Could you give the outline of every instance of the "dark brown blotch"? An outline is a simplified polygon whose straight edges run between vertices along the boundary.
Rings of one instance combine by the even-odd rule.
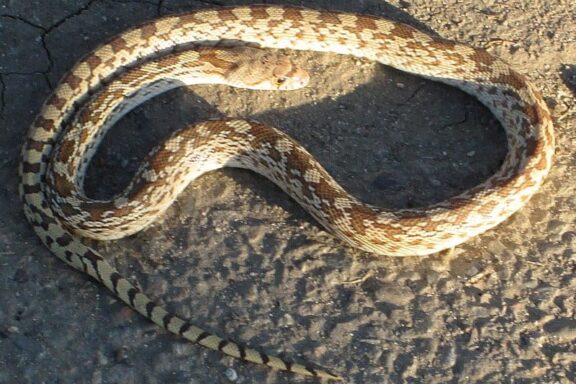
[[[42,128],[47,131],[49,132],[53,130],[54,128],[54,121],[50,119],[45,119],[43,116],[39,115],[36,119],[34,123],[34,126]]]
[[[526,79],[523,75],[511,70],[509,74],[502,74],[497,77],[492,79],[493,82],[508,85],[512,87],[519,90],[525,88],[527,84]]]
[[[113,52],[116,53],[126,49],[128,45],[126,41],[123,37],[116,37],[118,38],[113,39],[109,44]]]
[[[130,306],[134,308],[135,306],[135,299],[136,295],[141,291],[138,288],[132,287],[128,290],[128,297],[130,305]]]
[[[270,360],[268,356],[266,354],[262,353],[260,353],[260,357],[261,359],[263,364],[266,365],[268,364]]]
[[[26,194],[33,194],[40,193],[42,190],[40,185],[39,184],[35,184],[33,185],[23,185],[23,193]]]
[[[330,24],[337,24],[337,25],[341,24],[340,20],[337,16],[336,14],[332,13],[324,12],[320,12],[322,13],[319,13],[318,17],[323,23]]]
[[[486,50],[478,48],[473,48],[474,52],[470,57],[472,60],[479,64],[486,65],[484,66],[489,66],[494,63],[497,59],[493,56],[489,54]]]
[[[122,278],[121,276],[118,272],[114,271],[110,276],[110,280],[112,284],[113,289],[116,294],[118,294],[118,289],[117,291],[118,283]]]
[[[173,314],[167,313],[163,318],[163,322],[164,328],[166,328],[167,329],[170,323],[175,316]]]
[[[152,318],[152,314],[156,305],[152,301],[148,301],[148,302],[145,307],[146,311],[146,313],[147,317],[151,319]]]
[[[443,39],[439,38],[435,38],[431,41],[426,43],[428,46],[434,48],[434,49],[443,50],[453,51],[456,47],[457,43],[453,41]]]
[[[367,29],[369,30],[376,31],[378,28],[376,24],[375,18],[366,16],[359,16],[356,22],[357,29],[360,31]]]
[[[63,215],[67,217],[73,216],[79,214],[80,212],[76,207],[68,203],[63,203],[60,205],[60,209]]]
[[[38,173],[40,170],[41,163],[36,163],[22,162],[22,171],[25,173]]]
[[[153,36],[157,33],[157,29],[154,23],[150,22],[140,28],[141,36],[142,38],[146,40]]]
[[[69,159],[73,155],[75,146],[75,142],[72,140],[66,140],[60,145],[59,152],[59,157],[60,161],[64,163],[68,163]]]
[[[55,94],[53,94],[47,104],[54,106],[57,109],[61,110],[64,106],[66,102],[66,99],[59,97]]]
[[[33,194],[40,193],[42,190],[40,184],[26,185],[25,183],[22,188],[24,194]],[[34,211],[33,207],[34,208],[37,208],[33,205],[31,205],[30,208]]]
[[[179,335],[184,335],[191,327],[192,326],[191,323],[190,323],[186,321],[186,322],[183,323],[179,330]]]
[[[72,73],[70,73],[65,79],[63,82],[63,83],[67,83],[72,90],[76,90],[80,85],[82,83],[82,79]]]
[[[90,69],[92,71],[96,68],[102,63],[102,59],[95,53],[91,53],[85,60],[86,63]]]
[[[41,152],[46,144],[43,142],[34,140],[34,139],[29,138],[27,141],[26,145],[26,149],[29,150],[35,150],[39,152]]]
[[[80,205],[80,209],[89,213],[90,221],[101,221],[105,212],[110,211],[114,211],[117,218],[121,218],[131,213],[132,207],[126,206],[121,208],[117,208],[110,202],[103,202],[93,201],[95,202],[83,203]]]
[[[211,334],[207,332],[203,332],[196,338],[195,342],[197,343],[201,343],[201,341],[211,336]]]
[[[65,232],[63,235],[57,238],[56,239],[56,243],[61,246],[64,247],[69,245],[73,240],[73,239],[69,234]]]
[[[97,254],[91,250],[89,249],[83,254],[83,258],[84,258],[90,261],[93,265],[96,270],[97,264],[98,262],[102,261],[102,257]]]
[[[227,21],[232,20],[237,20],[237,16],[233,13],[231,9],[225,8],[223,8],[218,10],[218,18],[221,20]]]
[[[284,11],[283,15],[285,19],[296,22],[300,22],[304,19],[303,18],[301,11],[298,9],[290,7],[286,7],[283,11]]]
[[[390,34],[394,36],[403,38],[408,39],[413,39],[414,37],[414,30],[413,28],[403,24],[398,23],[394,25],[394,27],[390,30]]]
[[[87,141],[89,137],[89,130],[85,129],[82,129],[79,136],[79,143],[81,144],[85,144]]]
[[[269,15],[265,8],[259,7],[251,7],[250,10],[251,17],[256,20],[268,19]]]
[[[75,187],[73,183],[63,176],[59,174],[54,174],[53,176],[54,180],[53,184],[55,189],[60,195],[65,196],[70,196],[75,189]]]

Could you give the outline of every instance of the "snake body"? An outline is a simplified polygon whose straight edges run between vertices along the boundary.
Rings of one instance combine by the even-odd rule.
[[[541,185],[552,164],[554,141],[552,122],[547,106],[532,84],[502,61],[483,50],[430,36],[400,23],[372,16],[312,10],[287,6],[253,5],[199,11],[183,15],[164,17],[122,33],[84,57],[60,82],[33,123],[22,151],[20,192],[26,216],[45,245],[62,260],[100,282],[131,307],[160,326],[191,341],[240,359],[298,373],[335,379],[339,376],[314,368],[284,361],[215,336],[168,312],[122,276],[97,252],[83,243],[81,237],[104,239],[118,238],[141,230],[165,210],[187,184],[205,172],[225,166],[248,168],[264,175],[276,183],[331,232],[350,245],[378,254],[394,256],[427,255],[456,245],[497,225],[523,206]],[[507,133],[508,152],[499,170],[483,183],[443,202],[423,208],[390,211],[362,203],[347,193],[302,146],[278,130],[253,122],[237,120],[210,121],[180,130],[155,149],[123,194],[108,201],[93,201],[83,194],[82,181],[86,165],[106,129],[131,108],[131,92],[137,92],[139,102],[151,96],[133,90],[144,84],[152,95],[175,85],[169,81],[155,91],[154,87],[162,78],[183,70],[186,65],[180,56],[156,79],[152,69],[147,79],[132,75],[162,56],[190,46],[211,46],[225,40],[263,47],[332,52],[366,58],[436,81],[454,86],[478,98],[497,118]],[[204,71],[204,82],[215,82],[226,70],[227,60],[205,57],[204,61],[217,68],[219,75],[211,79],[208,71]],[[190,50],[196,63],[201,50]],[[113,84],[124,84],[127,88],[114,88]]]

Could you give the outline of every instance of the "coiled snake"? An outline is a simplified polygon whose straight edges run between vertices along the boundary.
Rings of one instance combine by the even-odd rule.
[[[219,338],[166,311],[120,275],[103,257],[80,240],[80,236],[102,239],[118,238],[141,230],[164,211],[189,182],[205,172],[225,166],[248,168],[264,175],[276,183],[331,232],[353,246],[375,253],[392,256],[425,255],[455,246],[503,221],[522,206],[539,188],[551,166],[554,147],[552,120],[543,100],[532,84],[502,61],[483,50],[432,37],[403,24],[376,17],[282,6],[260,5],[203,10],[184,15],[164,17],[125,32],[99,47],[81,60],[61,81],[32,125],[22,151],[20,192],[26,216],[45,245],[62,260],[100,282],[137,311],[161,326],[194,342],[240,359],[302,374],[338,379],[337,375],[298,364],[292,364]],[[233,56],[253,58],[271,70],[260,80],[266,88],[288,88],[304,85],[307,75],[281,55],[269,55],[254,48],[208,49],[196,47],[214,45],[224,40],[239,45],[332,52],[366,58],[436,81],[454,86],[476,97],[494,114],[505,129],[509,150],[500,169],[485,182],[443,202],[425,208],[390,211],[365,204],[352,197],[332,179],[305,149],[281,132],[257,123],[237,120],[209,121],[177,132],[155,149],[123,194],[108,201],[95,201],[85,196],[82,186],[84,171],[104,132],[129,110],[153,95],[180,84],[221,82],[248,87],[261,87],[247,79],[234,83],[245,74],[233,60]]]

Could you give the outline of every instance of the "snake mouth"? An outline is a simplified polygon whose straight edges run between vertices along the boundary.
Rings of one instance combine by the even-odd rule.
[[[281,57],[274,68],[272,75],[276,79],[277,89],[282,90],[291,90],[303,88],[309,84],[310,76],[308,72],[286,57]]]
[[[306,87],[309,83],[310,77],[309,73],[300,67],[297,66],[287,75],[290,80],[288,83],[284,81],[279,88],[281,90],[285,90],[298,89]]]

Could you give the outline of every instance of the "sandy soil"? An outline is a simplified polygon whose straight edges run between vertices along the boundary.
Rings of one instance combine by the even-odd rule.
[[[525,207],[502,225],[464,244],[452,255],[397,259],[378,257],[346,247],[317,225],[314,220],[270,182],[247,171],[227,170],[207,175],[189,187],[160,223],[129,239],[97,246],[124,273],[170,309],[219,334],[297,361],[308,361],[344,374],[350,383],[567,383],[576,381],[576,209],[576,124],[576,14],[571,0],[512,1],[304,1],[314,7],[356,11],[395,18],[429,32],[489,49],[532,78],[546,97],[555,118],[558,137],[556,165],[542,190]],[[18,151],[29,125],[55,83],[82,55],[107,38],[132,25],[165,14],[230,3],[226,1],[128,0],[0,0],[0,349],[0,383],[294,383],[306,380],[228,358],[183,341],[161,330],[119,302],[102,287],[58,261],[40,243],[23,216],[17,193]],[[334,55],[298,53],[294,57],[314,75],[310,88],[290,93],[262,93],[214,87],[175,90],[134,111],[110,134],[91,167],[88,188],[94,196],[110,196],[122,188],[144,154],[164,136],[188,122],[223,115],[249,117],[280,127],[306,145],[348,190],[368,202],[394,208],[425,205],[442,200],[477,183],[495,171],[507,148],[499,125],[479,103],[458,91],[367,62]]]

